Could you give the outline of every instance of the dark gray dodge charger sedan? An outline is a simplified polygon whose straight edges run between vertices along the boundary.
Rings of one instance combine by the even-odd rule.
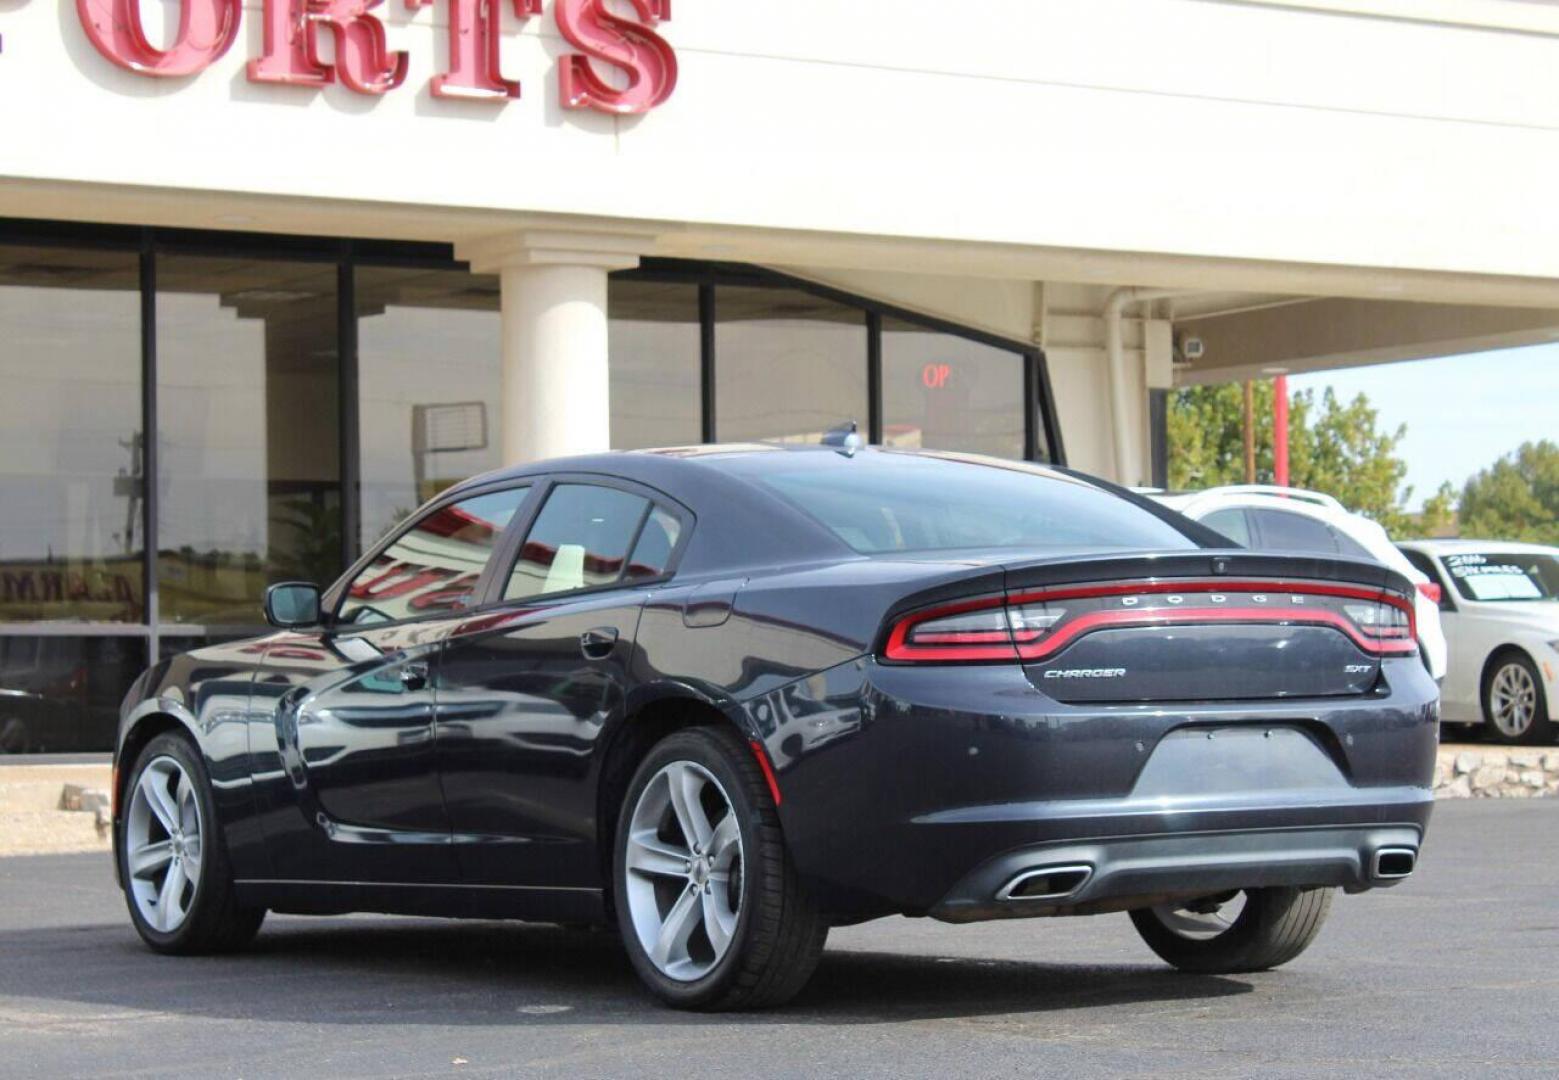
[[[1234,549],[1224,538],[1115,486],[1061,469],[961,455],[866,448],[719,446],[602,455],[539,463],[483,476],[447,491],[414,514],[334,584],[277,583],[266,596],[272,635],[199,649],[161,662],[139,678],[122,709],[115,789],[116,864],[134,926],[152,949],[179,954],[243,946],[267,913],[385,912],[611,925],[649,989],[676,1007],[723,1008],[775,1005],[801,990],[832,927],[893,914],[966,921],[1126,912],[1152,950],[1181,970],[1228,973],[1273,967],[1299,956],[1318,931],[1334,893],[1390,886],[1413,872],[1430,812],[1438,710],[1437,689],[1415,654],[1413,585],[1381,564]]]

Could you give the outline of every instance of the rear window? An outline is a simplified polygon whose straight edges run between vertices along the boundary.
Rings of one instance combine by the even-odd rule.
[[[1083,481],[1021,465],[1005,466],[939,458],[875,454],[829,466],[761,473],[761,482],[828,528],[847,545],[862,554],[1012,547],[1072,549],[1195,549],[1198,544],[1147,510]]]

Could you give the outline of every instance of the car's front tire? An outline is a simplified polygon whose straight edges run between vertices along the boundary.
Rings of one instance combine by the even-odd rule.
[[[1230,974],[1265,970],[1285,964],[1301,954],[1315,938],[1329,911],[1333,890],[1329,888],[1306,889],[1279,887],[1244,890],[1195,901],[1165,904],[1131,911],[1131,919],[1144,942],[1161,958],[1182,971],[1206,974]]]
[[[672,1006],[690,1009],[736,1009],[777,1005],[793,997],[808,981],[821,955],[828,929],[790,861],[768,786],[749,746],[732,729],[692,728],[672,734],[654,747],[637,769],[622,806],[614,846],[614,901],[621,935],[635,971],[655,994]]]
[[[1509,744],[1539,744],[1554,742],[1559,726],[1548,720],[1548,705],[1543,686],[1534,663],[1523,653],[1509,650],[1497,656],[1485,677],[1482,689],[1482,707],[1489,735],[1496,741]]]
[[[187,737],[169,732],[153,739],[138,756],[123,796],[124,809],[117,848],[121,878],[132,921],[145,943],[159,953],[190,954],[229,951],[251,942],[265,917],[265,909],[242,906],[238,901],[204,762]]]

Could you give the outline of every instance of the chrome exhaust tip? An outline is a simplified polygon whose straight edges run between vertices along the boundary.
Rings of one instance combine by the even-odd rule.
[[[1403,847],[1385,847],[1377,850],[1374,854],[1372,864],[1372,877],[1383,880],[1397,880],[1408,877],[1416,867],[1417,850],[1413,848]]]
[[[1093,874],[1093,866],[1078,864],[1032,868],[1019,873],[1006,883],[995,895],[998,901],[1025,901],[1062,899],[1077,892],[1086,884]]]

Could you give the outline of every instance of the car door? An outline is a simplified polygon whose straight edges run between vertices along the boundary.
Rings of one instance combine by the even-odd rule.
[[[1441,585],[1441,621],[1448,648],[1447,674],[1442,684],[1442,719],[1458,722],[1477,723],[1484,721],[1481,699],[1483,667],[1489,656],[1490,646],[1486,617],[1477,611],[1477,605],[1455,586],[1453,576],[1438,557],[1419,554],[1429,565],[1427,573]]]
[[[665,579],[690,518],[654,492],[599,479],[559,478],[538,500],[534,515],[491,585],[496,607],[461,624],[447,644],[438,673],[438,750],[445,794],[462,873],[467,883],[496,886],[593,887],[599,879],[595,847],[597,741],[624,715],[635,634],[648,586]]]
[[[422,514],[361,566],[332,597],[334,617],[322,628],[281,634],[270,640],[255,688],[250,745],[272,871],[279,880],[418,883],[458,881],[436,761],[433,673],[444,638],[466,617],[505,531],[529,494],[529,487],[520,484],[441,503]]]
[[[1415,549],[1399,548],[1411,564],[1426,575],[1431,583],[1440,587],[1439,616],[1448,654],[1446,675],[1442,683],[1442,716],[1447,719],[1476,719],[1476,711],[1481,707],[1477,700],[1476,674],[1469,676],[1468,667],[1481,668],[1483,657],[1477,657],[1475,663],[1468,664],[1467,657],[1471,650],[1461,641],[1465,631],[1456,599],[1448,577],[1431,555]]]

